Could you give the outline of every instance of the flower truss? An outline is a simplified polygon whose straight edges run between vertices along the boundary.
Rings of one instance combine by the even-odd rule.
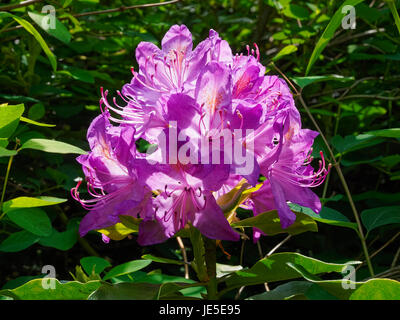
[[[88,231],[107,228],[120,222],[120,214],[140,219],[138,242],[142,246],[160,243],[173,236],[188,224],[194,225],[207,238],[223,240],[238,240],[241,236],[231,227],[217,200],[245,180],[248,186],[258,186],[241,205],[252,210],[255,215],[272,210],[277,210],[282,228],[288,228],[297,218],[289,208],[288,201],[311,208],[317,214],[321,208],[320,200],[309,188],[321,185],[329,170],[322,154],[319,169],[315,171],[311,164],[312,144],[318,133],[301,127],[301,119],[287,84],[279,77],[265,75],[265,67],[259,63],[260,54],[257,46],[251,50],[247,46],[247,55],[232,54],[229,44],[220,38],[216,31],[210,30],[209,37],[193,48],[192,35],[185,25],[173,25],[161,41],[161,49],[149,42],[141,42],[136,49],[136,57],[139,67],[137,71],[132,69],[133,79],[118,92],[120,103],[114,98],[111,103],[107,91],[101,91],[100,103],[102,114],[95,118],[89,128],[87,136],[91,151],[77,158],[84,172],[90,200],[81,199],[78,191],[81,181],[72,190],[72,196],[90,211],[80,223],[80,235],[84,236]],[[137,144],[142,139],[156,147],[143,152]],[[263,231],[254,228],[254,239],[258,240]],[[266,179],[259,183],[260,174]]]

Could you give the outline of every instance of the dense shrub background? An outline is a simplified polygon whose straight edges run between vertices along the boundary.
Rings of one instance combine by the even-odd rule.
[[[182,1],[165,6],[125,10],[112,13],[74,17],[78,14],[145,3],[141,0],[109,1],[40,1],[28,7],[12,10],[12,14],[26,19],[38,30],[57,59],[57,72],[53,71],[49,61],[35,38],[12,19],[0,17],[0,103],[25,104],[24,117],[57,126],[49,128],[21,122],[9,141],[8,149],[13,149],[17,138],[21,144],[31,138],[45,138],[63,141],[87,150],[86,131],[91,120],[99,114],[98,104],[101,86],[113,94],[131,79],[130,66],[137,67],[134,54],[139,41],[150,41],[159,45],[163,34],[174,24],[186,24],[193,34],[195,44],[207,37],[210,27],[219,32],[222,38],[227,40],[235,52],[247,54],[246,45],[256,43],[260,49],[261,62],[268,67],[269,74],[278,74],[271,61],[292,81],[303,87],[307,65],[317,42],[341,1],[239,0]],[[399,238],[391,239],[399,233],[400,201],[400,151],[398,134],[391,137],[359,136],[374,130],[400,127],[399,111],[400,85],[400,37],[387,3],[383,1],[364,1],[356,7],[356,28],[345,30],[339,27],[325,49],[315,62],[308,76],[337,75],[313,82],[303,88],[302,95],[337,156],[360,214],[365,210],[393,206],[393,222],[368,232],[367,243],[371,255],[389,241],[388,245],[372,258],[375,273],[379,274],[398,265],[394,257],[399,250]],[[151,247],[138,247],[135,234],[121,241],[102,242],[100,234],[94,232],[78,240],[77,225],[86,212],[69,195],[69,190],[77,183],[73,180],[83,175],[74,155],[49,153],[33,150],[26,150],[14,157],[4,200],[22,196],[48,196],[68,198],[67,202],[43,208],[51,219],[53,228],[61,232],[72,230],[65,236],[71,247],[64,250],[54,248],[54,244],[41,241],[16,252],[0,252],[0,286],[13,287],[41,274],[42,265],[55,265],[58,279],[71,280],[81,257],[96,255],[107,258],[114,265],[138,258],[147,253],[174,259],[182,258],[176,239]],[[295,251],[327,261],[340,262],[357,259],[364,260],[359,237],[350,229],[320,224],[318,233],[309,232],[293,237],[281,247],[279,251]],[[332,170],[327,182],[316,190],[328,206],[354,221],[354,216],[336,171]],[[43,4],[52,4],[56,9],[56,16],[69,31],[71,39],[64,42],[45,32],[29,18],[28,11],[40,13]],[[233,257],[229,260],[222,251],[218,251],[218,261],[226,264],[250,266],[260,258],[258,247],[250,241],[245,241],[242,260],[240,243],[223,243],[224,249]],[[5,217],[0,222],[0,242],[21,229]],[[286,236],[263,237],[261,245],[264,255]],[[166,274],[183,276],[183,267],[163,264],[152,264]],[[4,183],[9,157],[0,157],[0,185]],[[303,126],[315,129],[300,103],[296,102],[303,115]],[[322,149],[330,157],[319,137],[314,146],[315,155]],[[364,265],[357,274],[357,281],[370,276]],[[244,291],[243,296],[263,291],[262,285]],[[2,1],[2,6],[18,1]]]

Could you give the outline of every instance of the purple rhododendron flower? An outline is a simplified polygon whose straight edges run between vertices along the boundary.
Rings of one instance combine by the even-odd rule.
[[[257,45],[253,51],[247,46],[247,55],[233,54],[229,44],[211,29],[208,37],[193,49],[192,35],[185,25],[174,25],[165,35],[161,42],[161,49],[149,42],[141,42],[136,49],[136,58],[140,69],[133,71],[133,80],[117,92],[124,105],[119,105],[116,99],[109,103],[108,92],[101,90],[100,106],[103,114],[94,119],[88,130],[89,153],[77,158],[84,171],[90,200],[81,200],[78,189],[82,181],[71,190],[74,198],[90,211],[81,221],[79,233],[83,236],[89,231],[106,228],[120,222],[119,215],[128,215],[140,219],[138,242],[143,246],[163,242],[191,223],[206,237],[222,240],[237,240],[241,237],[230,225],[217,201],[245,179],[249,185],[258,185],[261,173],[266,179],[243,205],[253,210],[254,215],[276,209],[283,229],[289,227],[297,217],[289,208],[288,201],[309,207],[317,214],[321,207],[319,199],[309,188],[320,185],[328,172],[323,156],[317,171],[310,165],[313,141],[318,133],[302,128],[300,116],[286,82],[276,76],[265,75],[265,68],[259,61],[260,53]],[[136,146],[140,138],[154,145],[142,153]],[[254,239],[258,240],[263,231],[254,228]]]

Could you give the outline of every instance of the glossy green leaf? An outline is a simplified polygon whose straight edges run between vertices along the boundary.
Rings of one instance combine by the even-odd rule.
[[[335,210],[324,206],[321,210],[319,214],[317,214],[309,208],[303,207],[296,204],[291,203],[289,205],[292,210],[296,212],[301,212],[307,215],[316,221],[327,224],[337,226],[343,227],[350,228],[358,232],[358,227],[356,223],[350,222],[346,216]]]
[[[52,232],[52,227],[51,222],[45,211],[39,208],[22,208],[18,209],[12,209],[7,211],[7,215],[9,219],[22,228],[36,235],[45,237],[50,235]]]
[[[298,50],[297,46],[293,45],[287,45],[278,52],[272,59],[272,61],[276,61],[287,55],[291,54],[297,51]]]
[[[400,138],[400,128],[388,128],[390,129],[385,129],[370,131],[369,131],[364,134],[367,134],[380,137],[395,138]]]
[[[263,231],[267,235],[271,236],[282,233],[287,233],[293,235],[299,234],[307,231],[311,231],[315,232],[318,231],[317,225],[313,219],[306,215],[300,212],[296,214],[296,221],[292,225],[285,229],[281,228],[280,220],[278,214],[276,210],[271,211],[262,213],[256,216],[244,219],[238,222],[235,222],[230,225],[233,227],[255,227]]]
[[[313,283],[305,281],[292,281],[281,285],[270,291],[255,295],[248,298],[245,300],[288,300],[296,296],[300,295],[304,295],[309,290]]]
[[[305,8],[295,4],[290,3],[290,4],[285,5],[284,10],[283,8],[282,13],[286,16],[290,18],[293,18],[301,20],[307,19],[310,15],[310,12]]]
[[[8,17],[12,18],[16,21],[26,30],[31,34],[34,36],[34,37],[38,42],[47,56],[53,69],[53,71],[56,71],[57,67],[57,62],[56,58],[52,52],[50,50],[48,46],[38,31],[27,21],[21,18],[11,14],[7,12],[0,12],[0,18],[3,18]]]
[[[80,260],[80,264],[81,264],[84,270],[88,275],[92,274],[93,269],[96,274],[99,274],[104,271],[104,269],[111,266],[110,262],[100,257],[92,256],[88,257],[85,257]]]
[[[29,17],[42,29],[46,32],[52,36],[65,43],[69,43],[71,39],[71,35],[66,27],[59,21],[55,15],[55,11],[54,13],[54,17],[51,17],[51,15],[40,14],[32,12],[28,12]],[[51,19],[54,19],[54,28],[51,24]]]
[[[7,238],[0,243],[0,251],[5,252],[17,252],[25,249],[29,247],[40,240],[40,237],[31,233],[27,231],[23,230],[24,231],[15,232],[12,234]]]
[[[84,283],[73,281],[62,283],[57,279],[45,278],[43,279],[34,279],[17,288],[10,290],[1,290],[0,295],[7,296],[17,300],[86,300],[91,293],[100,287],[100,281],[92,281]],[[51,281],[54,281],[55,285],[55,289],[48,288]]]
[[[143,259],[150,260],[154,262],[164,263],[169,264],[183,265],[185,263],[182,261],[165,258],[159,257],[154,256],[150,254],[146,254],[141,257]]]
[[[152,261],[150,260],[135,260],[117,266],[113,268],[109,271],[106,274],[103,279],[105,280],[122,275],[131,273],[142,269],[149,265]]]
[[[299,87],[304,88],[309,85],[315,83],[329,81],[338,81],[343,82],[350,81],[354,80],[354,77],[347,77],[339,75],[333,74],[331,75],[320,75],[316,76],[300,77],[292,77],[293,80]]]
[[[14,132],[18,125],[20,117],[24,111],[24,104],[15,105],[11,105],[3,104],[0,107],[0,138],[9,138]]]
[[[349,299],[352,300],[400,300],[400,282],[395,280],[389,279],[371,279],[366,282],[354,292],[351,295]]]
[[[43,246],[55,248],[59,250],[66,251],[70,249],[75,245],[78,240],[79,235],[78,232],[79,225],[77,220],[75,218],[70,220],[65,231],[60,232],[53,228],[51,234],[47,237],[42,237],[38,243]]]
[[[374,229],[384,225],[396,223],[400,223],[400,206],[388,206],[386,207],[381,207],[369,209],[362,211],[361,215],[361,219],[364,225],[369,232]]]
[[[74,154],[87,154],[84,150],[70,144],[58,141],[45,139],[30,139],[21,146],[20,150],[27,149],[31,149],[38,150],[46,152],[54,153],[67,154],[71,153]]]
[[[54,205],[66,202],[68,200],[66,199],[58,198],[54,197],[43,196],[39,197],[18,197],[5,202],[4,201],[3,207],[3,211],[6,212],[9,210],[13,209],[22,208],[27,208],[47,206]]]
[[[228,287],[233,288],[250,285],[261,284],[267,282],[273,282],[293,279],[301,277],[297,271],[292,269],[288,264],[289,263],[300,265],[310,273],[314,275],[332,272],[341,272],[350,264],[355,264],[360,262],[350,262],[341,264],[325,262],[296,253],[275,253],[268,257],[260,260],[251,268],[236,272],[225,280]]]
[[[139,283],[118,283],[116,284],[102,283],[102,285],[87,298],[90,300],[153,300],[157,297],[161,284]]]
[[[40,119],[44,116],[46,111],[44,106],[43,103],[36,103],[29,108],[28,113],[28,118],[33,120],[35,121]]]
[[[340,6],[331,19],[317,43],[312,53],[307,66],[305,74],[306,76],[310,73],[311,69],[318,58],[329,42],[333,37],[337,28],[341,25],[342,19],[346,15],[342,13],[342,8],[347,5],[355,6],[359,3],[363,2],[365,0],[346,0]]]
[[[14,156],[18,153],[14,150],[9,150],[0,146],[0,157],[7,157]]]
[[[52,124],[48,124],[39,122],[26,118],[22,116],[20,117],[20,121],[21,121],[38,126],[45,127],[54,127],[56,126]]]
[[[332,138],[331,142],[337,151],[343,154],[349,152],[365,148],[381,143],[385,141],[385,139],[381,138],[368,134],[361,134],[359,135],[351,135],[343,137],[338,135]]]
[[[339,299],[344,300],[348,300],[352,293],[358,288],[362,285],[362,283],[353,281],[349,279],[343,279],[343,278],[335,280],[322,280],[304,268],[304,266],[294,263],[288,261],[288,266],[294,270],[300,275],[309,281],[317,285],[327,292],[331,295]],[[346,283],[346,286],[343,284]]]

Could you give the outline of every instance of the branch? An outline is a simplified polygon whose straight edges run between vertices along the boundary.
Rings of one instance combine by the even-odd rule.
[[[141,8],[155,7],[176,3],[181,1],[183,0],[173,0],[169,1],[156,3],[145,4],[129,6],[122,6],[118,8],[109,9],[96,11],[86,12],[73,15],[72,16],[76,18],[93,15],[97,15],[109,13],[119,12],[123,12],[129,10]],[[22,28],[22,26],[18,25],[18,26],[10,28],[3,30],[3,32],[6,32],[16,30]],[[67,17],[62,17],[58,19],[60,20],[65,20],[70,18],[66,16]]]
[[[32,4],[39,2],[41,2],[44,0],[27,0],[29,1],[24,1],[18,4],[9,5],[0,7],[0,11],[8,11],[19,8],[31,5]]]
[[[311,113],[301,94],[292,83],[278,67],[272,62],[272,66],[278,71],[289,84],[293,89],[298,97],[300,102],[323,140],[331,157],[334,166],[339,176],[341,182],[344,189],[355,218],[358,228],[358,234],[361,241],[363,251],[365,256],[369,271],[372,277],[374,273],[370,258],[367,247],[366,241],[361,222],[359,215],[353,200],[346,180],[342,172],[339,162],[337,162],[333,152],[326,138],[315,119]]]

